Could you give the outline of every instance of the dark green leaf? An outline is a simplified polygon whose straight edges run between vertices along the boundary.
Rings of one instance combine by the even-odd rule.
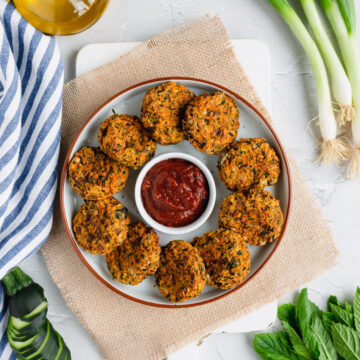
[[[304,343],[316,359],[318,359],[320,355],[318,348],[318,344],[316,338],[313,333],[313,331],[310,327],[310,325],[306,327],[302,333]]]
[[[347,302],[345,302],[345,310],[348,311],[348,312],[353,314],[354,310],[353,305],[352,305]]]
[[[312,318],[311,325],[306,327],[303,333],[303,338],[306,345],[313,354],[316,359],[323,360],[337,360],[336,352],[331,340],[330,334],[327,332],[325,327],[321,320],[320,316],[317,314]]]
[[[338,306],[333,304],[331,304],[329,305],[332,315],[333,313],[339,323],[340,322],[341,322],[346,325],[353,328],[354,326],[354,316],[353,314]]]
[[[282,321],[283,326],[287,334],[291,344],[296,354],[298,355],[303,359],[312,360],[316,359],[314,357],[294,328],[286,321]]]
[[[328,311],[331,312],[330,305],[333,304],[338,306],[344,309],[345,309],[345,304],[339,301],[337,297],[333,295],[332,294],[329,298],[328,303]]]
[[[329,334],[331,334],[331,328],[333,323],[338,321],[337,320],[335,316],[335,315],[330,312],[323,312],[321,316],[325,327]]]
[[[278,333],[260,334],[256,334],[253,343],[253,347],[256,352],[262,359],[267,360],[299,360],[298,356],[294,353],[288,340],[285,332],[276,332]]]
[[[332,336],[335,347],[340,356],[347,360],[360,360],[360,335],[356,331],[345,325],[338,323],[337,324],[333,324],[332,329]]]
[[[321,319],[320,315],[314,315],[310,328],[310,333],[314,338],[313,344],[316,344],[315,348],[311,349],[314,353],[318,355],[317,358],[320,360],[336,360],[337,358],[336,351],[331,339],[330,335],[327,331]]]
[[[354,317],[355,327],[357,331],[360,331],[360,288],[358,287],[355,294],[354,303]]]
[[[303,335],[306,328],[310,326],[312,318],[316,315],[320,313],[320,311],[318,307],[308,299],[307,293],[307,289],[303,289],[300,294],[296,306],[296,319],[298,327]]]
[[[282,322],[285,321],[289,323],[292,327],[296,327],[296,310],[295,305],[291,304],[284,304],[278,307],[278,317]]]

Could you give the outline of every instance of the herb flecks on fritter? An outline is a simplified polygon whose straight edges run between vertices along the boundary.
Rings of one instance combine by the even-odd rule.
[[[241,283],[250,272],[250,253],[244,240],[241,235],[229,230],[222,229],[209,232],[199,237],[195,237],[192,243],[194,247],[198,249],[200,254],[204,261],[207,275],[207,284],[225,290],[233,288]]]
[[[142,282],[146,277],[155,273],[159,265],[161,248],[159,238],[153,229],[147,227],[142,221],[131,225],[126,239],[122,244],[106,255],[106,260],[108,269],[112,277],[123,284],[136,285]]]
[[[100,144],[101,150],[114,160],[126,166],[136,169],[144,164],[152,158],[156,151],[156,144],[153,140],[148,132],[144,129],[140,119],[135,116],[120,114],[114,114],[106,119],[100,126],[98,136],[98,140]]]
[[[218,154],[236,139],[239,127],[239,111],[233,99],[229,97],[220,91],[213,93],[205,93],[193,99],[186,108],[185,115],[183,122],[183,128],[190,143],[198,150],[210,154]]]
[[[79,245],[85,250],[93,254],[99,254],[103,255],[110,251],[117,246],[121,245],[127,236],[130,220],[127,209],[115,198],[93,201],[86,201],[80,208],[73,220],[73,229],[75,237]]]
[[[280,236],[283,225],[283,215],[280,206],[280,202],[269,192],[265,190],[252,190],[247,193],[236,192],[227,196],[222,202],[219,215],[219,227],[229,229],[238,232],[249,244],[262,246],[277,240]]]
[[[162,248],[160,260],[160,265],[156,273],[156,280],[160,293],[171,302],[183,302],[199,296],[205,285],[206,281],[205,267],[202,259],[199,254],[198,250],[185,241],[181,240],[172,241]]]
[[[185,87],[174,82],[166,82],[158,85],[150,89],[145,95],[142,103],[141,120],[145,128],[150,132],[153,139],[158,143],[162,145],[177,144],[185,139],[185,135],[182,129],[182,120],[186,106],[195,96],[192,92]]]
[[[275,151],[269,145],[264,138],[244,138],[233,143],[226,149],[222,152],[219,158],[218,165],[220,177],[228,189],[235,191],[243,191],[253,187],[262,188],[276,183],[280,173],[280,161]]]
[[[89,147],[86,146],[75,154],[69,164],[68,177],[70,183],[74,191],[86,200],[95,200],[108,198],[112,196],[123,189],[127,180],[129,171],[127,167],[116,162],[103,153],[99,148]]]

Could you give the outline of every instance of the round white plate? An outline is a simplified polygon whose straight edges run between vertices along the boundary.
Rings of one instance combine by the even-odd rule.
[[[69,238],[80,258],[93,274],[106,285],[116,292],[132,300],[148,305],[166,307],[193,306],[207,303],[218,299],[234,291],[238,290],[258,272],[275,251],[281,240],[286,227],[290,204],[290,178],[288,162],[282,146],[274,131],[264,118],[243,99],[234,93],[220,86],[202,80],[182,78],[165,78],[148,81],[134,86],[115,96],[99,108],[89,119],[77,135],[67,155],[61,177],[61,201],[62,215]],[[67,171],[68,163],[76,152],[85,146],[98,146],[97,137],[99,127],[103,120],[112,114],[112,110],[120,114],[127,114],[140,116],[142,100],[146,92],[152,87],[169,79],[185,86],[198,95],[204,92],[212,92],[218,90],[222,90],[234,99],[240,111],[240,125],[238,138],[257,137],[264,137],[276,151],[281,161],[281,173],[278,183],[274,186],[267,188],[279,199],[284,216],[284,229],[279,239],[275,242],[264,247],[249,246],[252,257],[251,272],[244,282],[235,288],[227,291],[221,290],[206,286],[198,298],[179,304],[172,304],[166,299],[161,296],[158,290],[154,285],[156,277],[150,276],[137,286],[126,285],[113,280],[108,272],[104,256],[87,253],[77,245],[72,230],[72,218],[83,203],[83,199],[73,191],[67,179]],[[205,154],[196,150],[186,140],[179,144],[166,146],[158,145],[155,156],[169,152],[183,152],[194,156],[204,163],[209,169],[214,177],[217,193],[214,209],[208,220],[199,228],[195,231],[180,235],[169,235],[158,232],[160,239],[161,245],[166,245],[170,240],[180,239],[191,241],[194,237],[218,228],[218,215],[221,201],[229,192],[220,180],[217,168],[218,156]],[[139,214],[135,203],[134,192],[135,183],[140,169],[135,171],[131,169],[126,186],[122,191],[114,196],[127,207],[132,221],[144,221]]]

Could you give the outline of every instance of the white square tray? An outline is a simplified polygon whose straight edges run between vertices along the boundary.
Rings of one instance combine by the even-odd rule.
[[[267,47],[262,43],[256,40],[232,40],[235,53],[245,70],[262,101],[269,111],[271,111],[270,59],[269,53]],[[79,51],[76,61],[76,75],[78,76],[86,72],[113,60],[129,51],[140,43],[131,42],[127,43],[113,43],[91,44],[86,46]],[[216,332],[223,332],[242,333],[262,330],[270,326],[274,322],[277,312],[277,302],[275,301],[248,315],[241,318],[234,322],[216,330]],[[168,357],[168,360],[197,360],[202,348],[195,343],[192,343]]]

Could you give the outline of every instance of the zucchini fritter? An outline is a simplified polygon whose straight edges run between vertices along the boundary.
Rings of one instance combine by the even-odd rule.
[[[155,273],[159,265],[161,248],[159,238],[153,229],[146,227],[144,223],[139,222],[131,225],[126,239],[121,246],[116,247],[112,252],[106,254],[106,260],[108,269],[112,277],[118,281],[125,284],[136,285],[142,282],[147,276]]]
[[[135,116],[120,114],[114,114],[107,118],[100,126],[98,137],[98,141],[100,144],[101,150],[114,160],[126,166],[136,169],[141,166],[153,157],[156,151],[156,144],[147,132],[143,127],[140,119]]]
[[[250,272],[250,253],[244,240],[241,235],[229,230],[222,229],[215,231],[215,230],[205,234],[200,237],[195,237],[191,244],[199,250],[200,255],[203,259],[205,264],[207,276],[207,284],[225,290],[230,289],[241,283]]]
[[[182,302],[196,297],[200,294],[204,287],[206,282],[205,269],[204,263],[197,250],[190,244],[182,240],[176,240],[172,241],[162,248],[160,259],[160,265],[156,273],[156,282],[159,288],[160,294],[172,302]]]
[[[127,167],[117,163],[111,159],[98,148],[88,147],[86,146],[76,153],[70,162],[69,166],[68,175],[69,181],[74,191],[85,199],[88,200],[97,200],[111,197],[116,193],[123,189],[127,180],[129,171]]]
[[[123,243],[127,235],[130,222],[127,209],[115,198],[110,198],[97,201],[86,201],[81,207],[73,219],[73,229],[75,237],[79,245],[85,250],[93,254],[99,254],[103,255],[110,251],[115,247]]]
[[[248,194],[238,192],[228,195],[222,202],[219,215],[219,226],[228,229],[238,232],[249,244],[262,246],[277,240],[280,235],[283,225],[283,216],[279,202],[271,193],[265,190],[251,190]]]
[[[210,154],[218,154],[226,147],[236,139],[238,133],[239,123],[239,111],[233,99],[224,94],[221,90],[214,93],[205,93],[193,99],[186,108],[185,115],[183,122],[183,128],[190,143],[198,150]]]
[[[280,161],[275,151],[269,145],[264,138],[244,138],[233,143],[220,155],[218,163],[220,178],[228,189],[235,191],[243,191],[252,187],[263,188],[276,183],[280,173]]]
[[[153,139],[157,142],[162,145],[176,144],[184,140],[185,136],[181,124],[185,109],[190,100],[196,96],[184,86],[172,82],[163,83],[152,88],[146,93],[143,100],[141,114],[141,120],[145,128],[150,132]]]

